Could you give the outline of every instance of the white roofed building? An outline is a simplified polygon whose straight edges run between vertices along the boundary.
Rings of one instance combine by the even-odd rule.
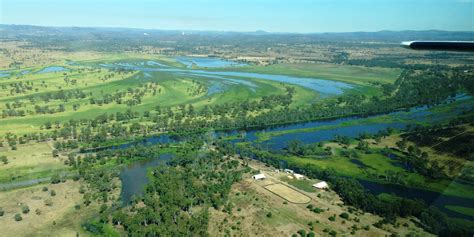
[[[319,189],[325,189],[329,188],[328,184],[324,181],[317,183],[312,186],[316,188]]]
[[[297,180],[301,180],[304,179],[304,175],[299,174],[295,173],[293,175]]]
[[[260,173],[262,174],[253,175],[252,178],[256,180],[262,180],[266,178],[264,174]]]

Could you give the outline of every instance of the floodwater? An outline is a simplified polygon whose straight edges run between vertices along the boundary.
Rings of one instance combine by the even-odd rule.
[[[47,73],[60,72],[69,71],[69,69],[59,66],[49,66],[51,67],[47,67],[36,73],[39,74]]]
[[[225,60],[215,57],[188,57],[183,56],[179,57],[175,57],[175,58],[178,62],[183,64],[190,68],[194,66],[201,67],[213,68],[226,67],[245,66],[246,64],[238,62]]]
[[[148,174],[148,169],[163,165],[172,158],[173,154],[162,154],[157,157],[147,160],[135,162],[123,168],[120,174],[120,178],[122,182],[122,188],[120,196],[123,204],[128,204],[132,200],[134,196],[141,196],[144,192],[144,187],[149,183]]]
[[[246,86],[254,92],[258,86],[249,79],[265,80],[300,86],[314,91],[318,93],[323,97],[343,94],[345,90],[353,89],[355,86],[347,83],[321,79],[312,78],[295,77],[291,76],[244,72],[232,71],[210,71],[199,69],[194,69],[184,62],[193,62],[200,67],[217,68],[223,68],[236,63],[217,58],[200,58],[178,57],[177,60],[189,66],[185,69],[175,68],[153,61],[141,62],[121,62],[109,64],[101,64],[98,66],[109,68],[119,68],[139,71],[144,72],[165,72],[175,74],[206,78],[209,79],[216,79]]]

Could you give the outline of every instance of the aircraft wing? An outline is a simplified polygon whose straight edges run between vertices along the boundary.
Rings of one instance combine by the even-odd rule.
[[[449,51],[470,52],[474,52],[474,41],[411,41],[409,42],[402,42],[401,45],[402,46],[409,49],[418,50],[426,50]]]

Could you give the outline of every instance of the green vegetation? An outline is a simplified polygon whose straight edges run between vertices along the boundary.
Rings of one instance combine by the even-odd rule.
[[[460,206],[446,206],[446,208],[451,210],[465,215],[474,216],[474,210],[473,208],[469,208]]]
[[[332,64],[278,64],[265,67],[251,66],[253,67],[243,67],[239,70],[245,71],[263,73],[283,75],[288,75],[302,77],[316,78],[334,80],[363,85],[369,85],[372,83],[393,83],[397,79],[401,72],[401,70],[397,68],[368,67],[358,66],[352,66]]]
[[[474,197],[474,169],[472,159],[474,90],[472,57],[464,54],[417,54],[408,58],[388,40],[367,44],[351,41],[351,37],[331,43],[326,38],[274,36],[239,38],[201,36],[185,41],[175,38],[124,40],[134,38],[127,34],[120,40],[110,37],[95,38],[100,32],[90,34],[91,40],[80,35],[64,37],[61,29],[57,29],[58,40],[51,41],[32,33],[28,38],[15,34],[1,40],[0,67],[8,70],[0,79],[0,188],[10,191],[0,192],[0,217],[0,222],[8,234],[30,235],[36,233],[54,235],[150,236],[159,235],[206,235],[210,232],[226,236],[241,235],[253,228],[264,230],[254,235],[278,235],[277,229],[282,226],[301,236],[328,235],[400,233],[388,227],[408,227],[408,219],[432,234],[458,236],[471,234],[473,225],[471,221],[455,219],[421,201],[384,193],[376,196],[366,190],[358,180],[428,190],[460,198]],[[134,196],[131,203],[122,203],[120,173],[123,167],[155,159],[165,153],[174,155],[170,162],[148,169],[148,182],[142,195]],[[342,94],[319,93],[289,81],[285,83],[234,74],[223,79],[215,77],[217,72],[246,72],[323,79],[337,83],[348,83],[354,88],[342,90]],[[211,68],[195,64],[188,68],[174,57],[159,54],[220,56],[250,63],[241,67]],[[310,178],[303,180],[289,179],[285,173],[261,182],[244,180],[252,171],[249,158],[264,162],[268,165],[255,170],[271,173],[276,169],[289,168]],[[353,117],[361,117],[323,126],[282,129],[255,133],[248,137],[246,131],[280,125]],[[400,123],[410,125],[403,129],[387,128],[347,135],[341,130],[359,126]],[[307,143],[304,136],[317,136],[334,130],[334,137],[315,143]],[[287,139],[282,149],[272,150],[265,145],[285,135],[296,139]],[[447,205],[446,209],[474,217],[472,207]],[[327,181],[332,191],[321,191],[312,187],[316,179]],[[288,198],[296,193],[309,200],[297,204]],[[282,195],[265,196],[271,186]],[[420,113],[408,109],[419,106],[428,106]],[[268,180],[270,185],[259,185]],[[461,94],[468,96],[455,100]]]

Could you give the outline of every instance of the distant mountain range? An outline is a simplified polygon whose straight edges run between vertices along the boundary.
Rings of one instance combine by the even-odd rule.
[[[81,40],[90,40],[132,38],[138,39],[155,38],[173,38],[213,36],[222,37],[240,37],[244,36],[251,37],[266,37],[278,39],[285,37],[294,38],[294,37],[318,40],[357,41],[374,41],[397,42],[408,40],[474,40],[474,32],[440,31],[436,30],[424,31],[390,31],[368,32],[325,33],[313,33],[309,34],[287,33],[271,33],[261,30],[253,32],[195,31],[169,30],[146,29],[124,28],[106,28],[84,27],[49,27],[26,25],[4,25],[0,24],[0,39],[15,39],[44,38],[48,37]]]

